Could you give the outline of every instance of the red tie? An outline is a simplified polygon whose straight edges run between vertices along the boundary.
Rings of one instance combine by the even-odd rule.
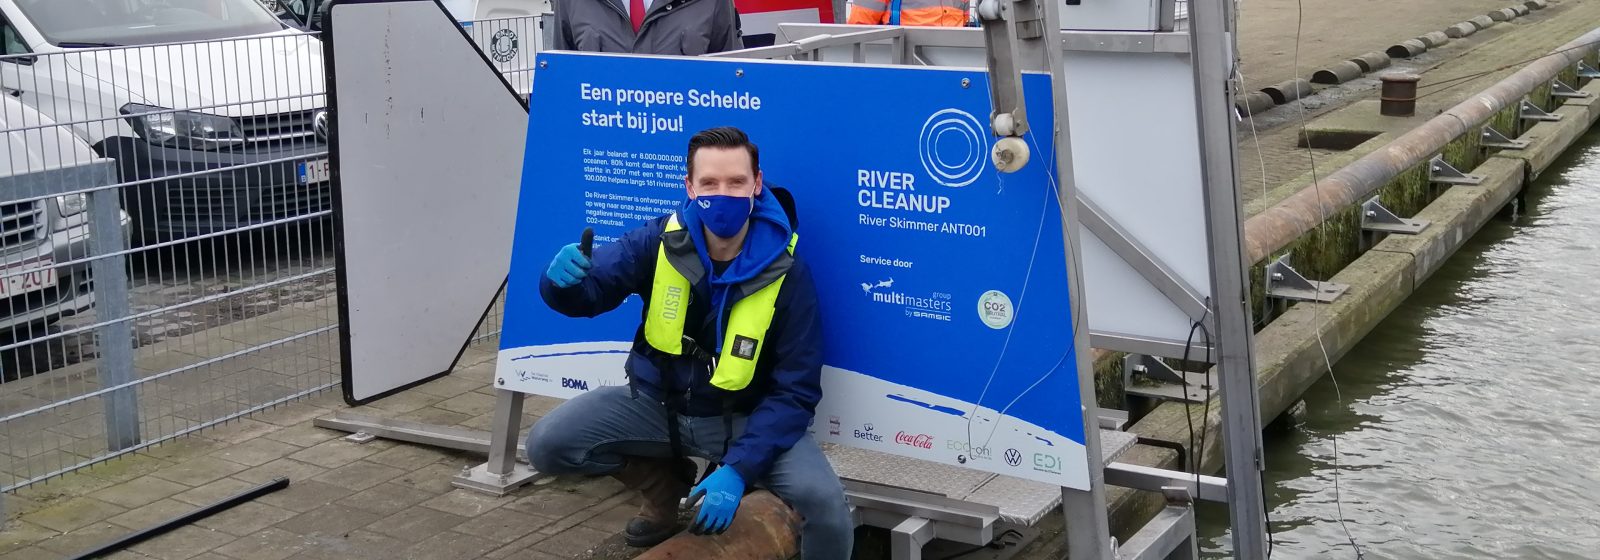
[[[633,29],[636,34],[639,32],[645,17],[645,8],[642,0],[630,0],[629,11]]]

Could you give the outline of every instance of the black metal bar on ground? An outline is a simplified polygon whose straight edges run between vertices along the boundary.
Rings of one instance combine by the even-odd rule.
[[[269,482],[228,498],[143,530],[131,534],[114,541],[75,556],[71,560],[84,560],[104,557],[177,528],[200,520],[261,496],[289,487],[289,478],[279,477]]]

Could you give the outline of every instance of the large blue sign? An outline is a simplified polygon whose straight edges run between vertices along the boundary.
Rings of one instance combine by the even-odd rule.
[[[1082,399],[1078,391],[1061,222],[1053,176],[1052,111],[1049,77],[1025,75],[1033,154],[1025,169],[999,174],[990,163],[989,98],[985,73],[946,69],[870,67],[742,60],[678,59],[545,52],[532,93],[528,139],[499,360],[499,375],[510,389],[565,398],[600,386],[626,383],[621,365],[641,318],[638,297],[599,319],[571,319],[549,310],[538,295],[538,280],[559,246],[576,241],[585,227],[595,228],[597,244],[614,241],[627,230],[683,205],[686,145],[693,132],[720,125],[739,126],[759,145],[765,179],[794,193],[799,211],[800,252],[811,264],[821,303],[825,341],[824,396],[811,431],[818,440],[1087,489]]]

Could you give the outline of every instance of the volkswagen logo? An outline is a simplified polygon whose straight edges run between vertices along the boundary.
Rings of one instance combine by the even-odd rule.
[[[1015,466],[1019,466],[1022,460],[1022,454],[1017,450],[1013,448],[1005,450],[1004,458],[1008,465],[1015,467]]]
[[[313,129],[317,139],[325,143],[330,141],[330,123],[328,113],[325,109],[316,112],[313,121]]]

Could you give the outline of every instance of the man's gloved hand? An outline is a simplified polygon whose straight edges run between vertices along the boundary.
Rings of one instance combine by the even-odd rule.
[[[577,243],[572,243],[561,248],[552,261],[545,275],[559,288],[568,288],[579,284],[587,275],[587,271],[592,265],[589,259],[583,255]]]
[[[745,482],[735,469],[724,465],[718,468],[703,481],[692,489],[688,499],[692,503],[699,495],[704,497],[690,529],[694,535],[722,534],[730,526],[735,516],[745,489]]]

